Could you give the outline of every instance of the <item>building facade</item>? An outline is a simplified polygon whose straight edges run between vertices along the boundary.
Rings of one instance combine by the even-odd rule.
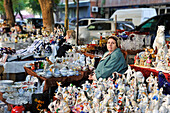
[[[103,9],[103,13],[102,14],[100,13],[102,17],[108,18],[113,14],[115,10],[119,9],[132,8],[155,8],[157,11],[158,16],[159,14],[170,13],[170,0],[93,0],[98,2],[97,6],[99,7],[99,13],[100,12],[101,12],[100,10]]]
[[[95,17],[93,18],[99,17],[106,18],[110,18],[111,15],[118,9],[135,8],[155,8],[157,11],[158,16],[159,14],[170,13],[170,0],[79,0],[79,18],[90,17]],[[69,20],[76,18],[76,7],[77,7],[73,0],[69,0],[68,8],[69,14]],[[59,9],[60,9],[59,13],[60,21],[64,21],[65,15],[65,0],[61,0],[60,2]],[[78,0],[74,0],[76,1]]]

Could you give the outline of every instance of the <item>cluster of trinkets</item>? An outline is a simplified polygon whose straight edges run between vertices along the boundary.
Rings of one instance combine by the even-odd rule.
[[[154,41],[153,45],[153,49],[150,49],[148,48],[144,50],[146,51],[138,53],[137,54],[135,57],[135,65],[138,65],[146,67],[153,67],[158,71],[168,71],[169,74],[170,68],[170,46],[168,42],[166,44],[164,32],[165,31],[165,27],[163,26],[158,26],[157,35]]]
[[[161,113],[166,113],[170,112],[170,95],[165,95],[164,96],[163,91],[165,89],[161,88],[159,90],[157,78],[155,77],[151,74],[146,80],[146,82],[141,72],[135,72],[133,69],[132,71],[129,65],[129,69],[125,72],[127,73],[120,75],[122,74],[115,73],[111,74],[114,76],[112,78],[104,79],[100,78],[98,81],[94,81],[91,85],[87,80],[82,86],[82,88],[78,88],[75,86],[71,85],[67,87],[61,87],[59,83],[58,84],[58,90],[55,96],[56,100],[50,103],[48,107],[49,108],[51,112],[60,112],[67,113],[71,111],[77,113],[112,113],[116,112],[134,113],[132,112],[141,113],[149,113],[151,112],[156,113],[160,112]],[[145,84],[147,81],[147,85]]]

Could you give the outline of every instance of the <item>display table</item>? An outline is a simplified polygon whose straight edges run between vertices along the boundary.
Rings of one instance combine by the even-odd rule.
[[[10,47],[10,48],[18,50],[22,48],[23,49],[24,49],[31,45],[33,43],[25,42],[21,42],[23,43],[19,42],[18,43],[12,42],[0,42],[0,47]]]
[[[8,79],[6,80],[10,79],[15,81],[16,79],[16,74],[24,73],[25,72],[24,67],[25,64],[28,63],[32,63],[35,61],[12,61],[14,62],[10,62],[0,63],[0,66],[3,67],[4,72],[3,70],[4,75],[3,73],[3,79]]]
[[[38,78],[42,81],[45,81],[45,83],[44,87],[43,92],[47,91],[48,89],[52,87],[57,86],[57,83],[55,82],[61,82],[62,84],[69,83],[70,83],[84,79],[87,79],[89,74],[92,72],[90,71],[80,71],[80,75],[76,76],[76,75],[68,77],[57,77],[57,78],[55,77],[47,78],[37,75],[37,73],[26,67],[24,67],[26,74],[27,75],[29,75],[34,76]]]
[[[131,67],[131,69],[135,69],[135,71],[141,71],[145,78],[149,77],[151,72],[152,72],[154,76],[158,76],[159,71],[155,70],[154,68],[144,67],[134,65],[130,65]],[[167,81],[170,82],[170,73],[167,73],[163,72],[163,74],[164,74]]]

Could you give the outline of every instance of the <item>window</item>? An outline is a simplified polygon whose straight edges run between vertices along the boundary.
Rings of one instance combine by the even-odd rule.
[[[154,18],[148,21],[144,24],[141,26],[140,25],[139,31],[143,32],[154,31],[156,28],[157,30],[157,25],[160,18],[161,17],[158,17]]]
[[[96,24],[91,24],[88,28],[88,30],[111,30],[111,23],[94,23]]]
[[[88,20],[81,20],[83,21],[79,21],[79,26],[87,26],[88,24]]]
[[[170,15],[165,15],[167,16],[163,16],[160,21],[158,25],[158,26],[161,25],[165,26],[165,36],[169,38],[170,36],[170,19],[169,21]]]
[[[95,24],[91,24],[90,27],[89,25],[87,29],[90,30],[95,30],[97,25]]]

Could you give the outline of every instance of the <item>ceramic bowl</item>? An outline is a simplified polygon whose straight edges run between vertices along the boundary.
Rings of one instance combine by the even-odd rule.
[[[76,74],[75,73],[72,69],[69,69],[68,75],[72,76]]]
[[[53,76],[56,77],[60,77],[60,71],[56,71]]]
[[[62,76],[67,76],[67,72],[61,72]]]
[[[67,73],[69,71],[65,68],[67,67],[65,67],[61,69],[60,72],[63,73]]]

